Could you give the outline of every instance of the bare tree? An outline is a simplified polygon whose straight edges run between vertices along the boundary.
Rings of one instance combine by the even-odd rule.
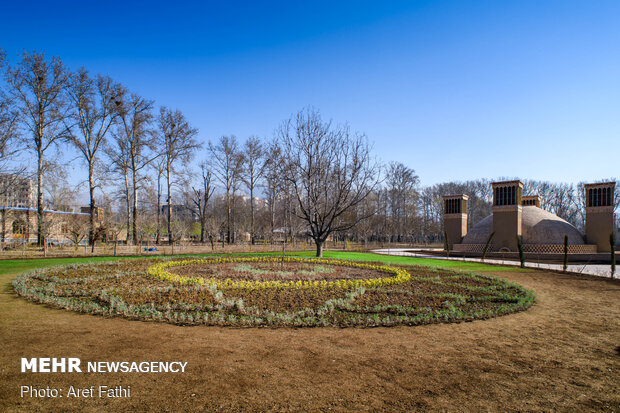
[[[67,166],[45,161],[43,175],[45,183],[43,198],[44,205],[48,208],[58,211],[71,211],[76,201],[80,185],[76,186],[71,184],[68,180]]]
[[[120,87],[113,82],[110,78],[99,75],[95,78],[90,77],[86,69],[82,68],[77,72],[71,75],[68,90],[68,95],[71,102],[71,115],[75,128],[70,129],[69,140],[80,152],[88,169],[89,202],[89,210],[90,214],[88,239],[92,251],[94,251],[96,230],[95,225],[95,190],[98,186],[96,180],[95,168],[98,158],[98,151],[104,144],[108,133],[117,115],[116,101]],[[74,133],[76,128],[78,133]]]
[[[250,234],[251,244],[254,245],[255,241],[255,210],[254,193],[255,189],[265,173],[265,169],[268,161],[265,157],[266,153],[260,140],[254,136],[250,136],[243,147],[245,159],[245,166],[243,169],[243,180],[247,187],[250,193]]]
[[[208,164],[204,162],[200,165],[201,173],[201,185],[197,188],[193,186],[191,188],[191,194],[188,194],[190,198],[190,208],[199,218],[201,228],[200,233],[200,242],[204,244],[207,227],[208,211],[209,202],[215,189],[212,182],[212,173],[208,169]]]
[[[324,242],[332,232],[349,230],[358,222],[369,216],[349,214],[344,215],[363,201],[379,183],[379,166],[371,160],[370,149],[365,136],[351,133],[347,126],[336,127],[329,122],[323,122],[318,112],[310,109],[300,112],[294,117],[283,123],[277,132],[282,149],[283,161],[281,167],[281,174],[291,185],[299,207],[299,217],[309,225],[310,234],[316,245],[317,258],[322,256]]]
[[[265,174],[265,193],[267,200],[267,204],[269,217],[270,241],[273,236],[275,227],[277,203],[282,181],[279,171],[279,169],[281,162],[281,149],[279,146],[277,141],[273,141],[268,145],[266,157],[270,160],[266,163]]]
[[[234,241],[232,237],[232,218],[233,208],[232,201],[234,196],[235,188],[237,187],[242,163],[242,158],[239,153],[239,147],[235,136],[222,136],[216,146],[209,141],[208,148],[212,156],[213,164],[217,178],[224,187],[227,213],[226,240],[229,244]]]
[[[88,232],[88,225],[86,221],[82,216],[76,215],[72,215],[67,218],[67,235],[73,244],[74,246],[74,252],[77,251],[79,244],[86,236]]]
[[[11,98],[0,88],[0,168],[3,172],[7,170],[7,161],[11,159],[20,149],[16,144],[19,138],[18,128],[19,112],[15,109]],[[2,49],[0,49],[0,70],[4,69],[6,55]]]
[[[158,146],[162,152],[162,156],[165,163],[165,169],[167,189],[167,202],[168,206],[167,223],[169,243],[174,243],[174,235],[172,229],[172,196],[173,174],[179,172],[177,168],[188,163],[191,159],[195,150],[200,147],[195,138],[198,132],[196,128],[191,127],[182,113],[178,110],[173,111],[165,107],[161,107],[158,121],[159,125]]]
[[[114,145],[105,145],[104,150],[110,162],[108,166],[110,175],[121,181],[121,190],[119,191],[118,198],[122,199],[125,205],[125,217],[126,241],[129,242],[131,223],[131,212],[132,198],[130,173],[131,161],[129,150],[129,146],[126,140],[122,139],[119,134],[114,133]]]
[[[418,185],[419,179],[414,170],[401,163],[393,162],[389,164],[386,176],[386,180],[390,203],[393,233],[396,237],[396,242],[402,242],[403,235],[407,232],[405,220],[414,213],[414,206],[417,196],[416,186]]]
[[[159,155],[153,155],[149,151],[155,149],[155,139],[149,127],[153,119],[153,101],[147,100],[135,94],[129,94],[124,88],[120,88],[117,100],[115,102],[118,112],[118,126],[113,133],[115,146],[112,151],[113,159],[119,162],[121,170],[124,174],[128,195],[126,200],[129,204],[129,193],[131,193],[131,217],[132,221],[131,230],[133,244],[137,244],[138,240],[137,218],[138,214],[138,189],[143,177],[140,173]]]
[[[0,186],[0,199],[2,199],[9,193],[11,188],[16,184],[21,174],[26,170],[26,166],[22,165],[17,166],[12,163],[23,149],[23,145],[24,141],[19,133],[19,112],[16,110],[11,98],[0,87],[0,170],[2,173],[2,183]],[[5,53],[0,48],[0,70],[4,69]],[[2,209],[2,217],[6,212]],[[1,239],[4,240],[4,235]]]
[[[68,81],[68,75],[60,58],[56,57],[46,60],[43,53],[33,53],[24,52],[18,65],[14,68],[8,67],[6,71],[6,82],[8,86],[8,94],[17,112],[20,123],[30,137],[27,141],[27,146],[35,155],[37,162],[37,244],[43,246],[43,192],[42,182],[44,165],[47,151],[67,135],[65,124],[65,118],[67,109],[65,92]]]
[[[156,226],[155,241],[158,245],[160,241],[161,229],[161,210],[162,178],[164,174],[166,166],[166,160],[161,156],[157,158],[152,162],[151,167],[156,176],[156,209],[155,213],[156,217]]]

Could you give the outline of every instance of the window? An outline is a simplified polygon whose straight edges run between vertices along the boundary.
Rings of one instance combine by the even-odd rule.
[[[461,213],[461,205],[462,207],[461,199],[446,199],[445,202],[444,214],[454,214]]]
[[[494,191],[494,205],[497,206],[512,205],[516,205],[517,201],[517,186],[503,186],[501,187],[496,187]]]
[[[589,188],[587,191],[587,206],[590,207],[611,206],[613,199],[613,192],[611,187],[600,187],[598,188]]]
[[[20,220],[14,220],[12,226],[12,232],[14,235],[18,235],[22,236],[25,234],[26,230],[26,226],[24,221]]]

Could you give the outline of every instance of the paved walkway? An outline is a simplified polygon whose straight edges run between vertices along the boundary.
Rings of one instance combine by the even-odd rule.
[[[428,254],[427,252],[429,249],[424,250],[415,248],[399,248],[397,249],[381,249],[373,250],[370,252],[386,255],[407,256],[425,258],[462,261],[477,262],[481,262],[481,258],[445,257]],[[609,265],[587,264],[569,264],[567,270],[571,273],[592,275],[609,278],[611,270]],[[528,268],[538,268],[559,271],[563,271],[563,266],[559,264],[532,262],[526,262],[525,265]],[[485,259],[485,263],[502,265],[507,266],[521,266],[519,261],[492,259]],[[619,280],[620,276],[617,270],[614,278]]]

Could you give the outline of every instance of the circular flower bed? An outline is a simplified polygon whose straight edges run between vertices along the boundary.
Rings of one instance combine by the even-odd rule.
[[[35,301],[81,312],[171,323],[240,326],[378,326],[409,325],[482,319],[510,313],[528,308],[534,300],[532,292],[494,277],[419,267],[398,267],[341,260],[262,257],[216,257],[203,259],[180,260],[132,259],[48,268],[20,275],[13,283],[18,294]]]
[[[320,289],[372,287],[378,287],[402,283],[411,279],[410,274],[404,269],[382,265],[376,265],[340,260],[316,259],[311,260],[292,257],[232,257],[228,258],[218,258],[172,261],[156,264],[148,268],[149,275],[162,280],[184,285],[211,285],[221,289],[241,288],[248,289],[281,289],[285,288],[306,289],[311,288]],[[392,276],[366,279],[339,279],[334,281],[320,280],[300,280],[294,281],[270,280],[264,281],[238,280],[230,278],[220,279],[215,278],[193,277],[184,276],[167,271],[168,268],[196,265],[210,265],[222,263],[298,263],[327,264],[333,266],[341,266],[362,269],[369,269]]]

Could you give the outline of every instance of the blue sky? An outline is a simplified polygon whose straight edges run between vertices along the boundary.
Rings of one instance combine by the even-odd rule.
[[[280,122],[309,104],[337,122],[348,122],[353,129],[367,134],[378,157],[384,161],[400,161],[416,170],[424,186],[445,181],[506,176],[568,182],[591,181],[620,175],[620,1],[500,1],[200,2],[60,2],[5,2],[0,19],[0,43],[13,63],[24,49],[60,56],[69,68],[87,67],[92,73],[105,73],[158,104],[180,109],[199,130],[202,141],[233,134],[242,140],[251,135],[270,137]]]

